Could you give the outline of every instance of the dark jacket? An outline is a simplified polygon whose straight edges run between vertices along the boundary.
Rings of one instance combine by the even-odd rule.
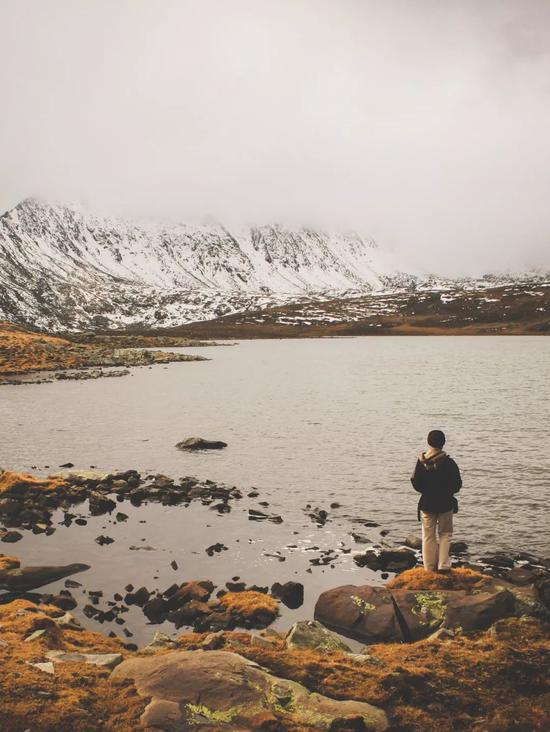
[[[417,461],[414,472],[411,478],[411,482],[415,490],[421,494],[418,506],[418,515],[420,518],[420,511],[437,514],[452,511],[457,512],[458,504],[455,495],[463,485],[458,466],[455,461],[443,451],[439,451],[427,457],[427,453],[422,453]]]

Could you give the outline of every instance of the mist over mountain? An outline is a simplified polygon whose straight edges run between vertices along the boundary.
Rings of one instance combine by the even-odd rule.
[[[27,199],[0,218],[0,317],[53,329],[136,324],[159,325],[212,318],[226,313],[316,294],[347,291],[351,289],[369,291],[402,284],[408,281],[395,262],[370,239],[353,232],[333,233],[301,228],[293,230],[274,225],[234,229],[217,224],[199,226],[182,224],[135,223],[99,216],[76,206],[63,206],[33,199]]]
[[[364,231],[383,248],[448,276],[480,275],[485,272],[550,267],[550,147],[548,140],[550,57],[550,4],[544,0],[425,1],[335,0],[279,0],[272,2],[205,0],[166,0],[161,3],[57,0],[2,3],[0,158],[2,165],[0,211],[8,210],[30,194],[64,202],[74,200],[131,220],[146,216],[193,223],[208,215],[230,227],[278,222],[283,227]]]

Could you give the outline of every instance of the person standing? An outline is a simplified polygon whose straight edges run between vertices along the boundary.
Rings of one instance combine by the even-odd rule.
[[[422,522],[422,550],[424,570],[446,572],[451,570],[450,550],[453,528],[453,513],[458,512],[458,503],[455,495],[462,488],[462,481],[458,465],[443,449],[446,439],[444,433],[439,430],[431,430],[427,438],[429,449],[419,456],[411,480],[412,485],[417,492],[421,494],[418,505],[418,517]]]

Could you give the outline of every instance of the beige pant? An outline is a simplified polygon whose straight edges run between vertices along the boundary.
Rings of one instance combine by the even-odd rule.
[[[421,512],[422,524],[422,551],[424,567],[427,570],[447,570],[451,568],[451,561],[449,556],[453,527],[453,511],[437,514]],[[437,530],[439,534],[439,542],[436,534]]]

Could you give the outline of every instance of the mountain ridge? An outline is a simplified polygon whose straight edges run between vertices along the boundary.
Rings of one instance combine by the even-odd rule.
[[[93,213],[78,205],[62,205],[29,197],[0,217],[0,318],[47,331],[70,331],[107,329],[164,328],[221,318],[240,313],[255,313],[274,308],[353,299],[366,294],[374,296],[390,292],[415,293],[464,289],[483,289],[498,283],[524,281],[530,284],[549,277],[543,273],[451,279],[409,270],[404,273],[389,253],[379,248],[374,240],[354,232],[327,232],[305,227],[290,228],[275,224],[249,227],[228,227],[218,223],[198,225],[146,221],[136,223]],[[357,319],[357,312],[338,306],[339,317]]]
[[[290,229],[274,225],[233,230],[220,224],[202,225],[174,224],[135,224],[90,213],[79,207],[54,204],[33,198],[25,200],[0,217],[0,317],[49,329],[75,329],[97,325],[117,327],[201,319],[315,294],[353,290],[380,290],[396,280],[410,277],[399,272],[388,256],[380,251],[373,240],[354,233],[329,233],[306,228]]]

